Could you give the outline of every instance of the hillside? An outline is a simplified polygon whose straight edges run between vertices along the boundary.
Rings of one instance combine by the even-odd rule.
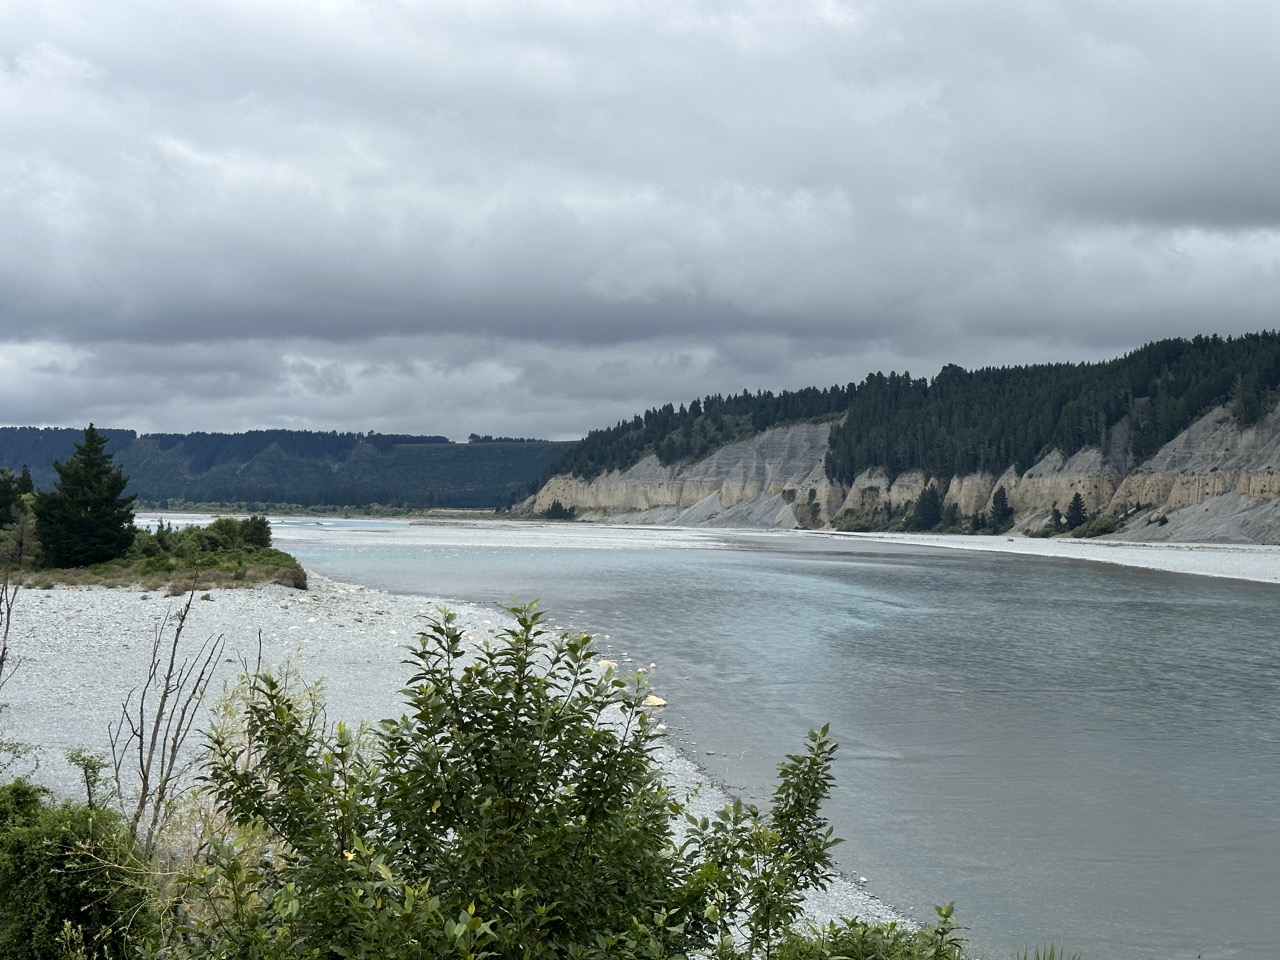
[[[582,518],[744,526],[878,529],[909,527],[923,493],[936,493],[943,518],[937,529],[988,529],[997,491],[1001,489],[1019,527],[1042,528],[1054,507],[1064,510],[1078,492],[1089,514],[1106,513],[1128,522],[1123,534],[1135,538],[1280,542],[1280,512],[1272,509],[1280,492],[1280,414],[1274,409],[1280,385],[1280,334],[1264,333],[1244,337],[1162,341],[1106,363],[964,370],[949,366],[930,382],[901,374],[875,374],[841,392],[851,400],[838,419],[778,426],[733,441],[699,458],[663,463],[660,440],[620,469],[561,473],[549,478],[527,508],[541,512],[557,500]],[[598,461],[611,459],[602,439],[627,435],[625,423],[595,435]],[[678,429],[696,438],[700,427],[689,406]]]
[[[171,501],[319,506],[500,507],[525,494],[550,461],[563,454],[572,443],[479,438],[467,443],[452,443],[444,437],[274,430],[232,434],[139,434],[126,430],[102,430],[110,439],[108,448],[131,481],[127,490],[146,502],[163,505]],[[66,459],[82,436],[82,430],[59,428],[0,427],[0,464],[16,472],[28,464],[37,489],[57,483],[52,461]]]

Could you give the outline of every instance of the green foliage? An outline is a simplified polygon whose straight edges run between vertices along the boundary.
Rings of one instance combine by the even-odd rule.
[[[1064,519],[1065,528],[1069,531],[1073,531],[1082,526],[1086,521],[1088,516],[1082,495],[1077,491],[1073,496],[1068,506]]]
[[[100,796],[107,786],[103,773],[110,765],[103,754],[91,752],[80,748],[67,751],[66,758],[70,764],[80,770],[86,794],[86,805],[94,810],[101,804],[95,803],[95,792]]]
[[[118,817],[109,812],[80,804],[47,805],[44,790],[20,780],[0,787],[0,905],[0,955],[9,960],[64,960],[68,929],[87,955],[112,959],[130,956],[127,945],[144,946],[156,927],[149,905],[149,891],[139,883],[132,841]]]
[[[1127,415],[1132,423],[1132,452],[1138,461],[1148,457],[1215,405],[1230,402],[1234,414],[1246,425],[1267,412],[1280,381],[1280,332],[1266,332],[1233,338],[1215,336],[1155,341],[1121,358],[1101,363],[1040,365],[966,370],[953,364],[943,368],[931,382],[905,373],[871,374],[853,390],[846,417],[833,427],[826,471],[831,478],[848,484],[863,469],[882,466],[892,477],[910,468],[939,477],[985,470],[998,474],[1013,464],[1025,469],[1055,446],[1068,456],[1088,445],[1109,448],[1111,427]]]
[[[133,431],[105,431],[122,469],[131,476],[129,491],[144,502],[295,504],[300,508],[382,505],[403,508],[458,507],[491,508],[505,505],[539,476],[546,464],[572,446],[569,442],[494,439],[486,443],[454,444],[444,437],[274,430],[229,434],[203,433],[138,435]],[[43,487],[53,483],[52,461],[68,457],[79,432],[63,429],[0,426],[0,465],[35,464],[35,478]]]
[[[246,938],[280,951],[262,956],[294,956],[338,942],[359,945],[359,957],[460,956],[478,943],[503,956],[560,956],[631,938],[669,904],[680,875],[669,860],[669,799],[654,775],[649,755],[656,734],[639,707],[641,693],[612,675],[593,676],[588,637],[548,637],[535,610],[525,606],[499,642],[462,668],[463,638],[451,613],[434,620],[410,656],[414,674],[405,692],[408,713],[364,739],[340,725],[333,731],[318,730],[307,712],[268,675],[256,680],[248,705],[244,740],[214,731],[207,777],[220,809],[247,836],[265,838],[272,855],[264,860],[252,842],[222,844],[198,888],[213,908],[193,934],[210,943]],[[424,954],[405,950],[413,941],[433,945]],[[677,936],[662,926],[658,939]],[[619,725],[607,716],[621,707]]]
[[[545,519],[552,520],[571,520],[575,516],[576,508],[572,507],[566,508],[558,499],[554,499],[548,508],[542,512],[541,516]]]
[[[795,931],[783,940],[774,954],[774,960],[964,960],[963,941],[957,935],[953,917],[953,903],[935,908],[939,918],[938,924],[915,930],[902,927],[895,923],[877,924],[846,918],[806,932]]]
[[[1033,954],[1025,950],[1018,954],[1018,960],[1068,960],[1067,954],[1063,951],[1059,951],[1054,944],[1050,944],[1045,948],[1035,947]],[[1080,960],[1080,954],[1072,954],[1069,960]]]
[[[239,531],[240,539],[246,546],[267,549],[272,547],[272,537],[269,524],[266,518],[262,516],[254,515],[241,522]]]
[[[727,444],[749,437],[778,424],[831,417],[847,409],[855,387],[851,383],[847,387],[807,388],[797,391],[744,393],[726,397],[716,394],[675,407],[669,403],[607,428],[593,431],[547,466],[538,485],[553,475],[568,473],[588,480],[609,471],[627,469],[652,452],[663,465],[699,459]]]
[[[9,468],[0,466],[0,526],[7,525],[11,520],[13,513],[19,502],[20,493],[18,487],[18,480]]]
[[[920,531],[927,531],[935,528],[942,522],[942,509],[941,498],[936,486],[927,484],[922,491],[913,508],[909,522],[910,529]]]
[[[1004,486],[1000,486],[995,491],[992,498],[991,521],[993,526],[998,529],[1002,529],[1012,520],[1014,511],[1009,504]]]
[[[830,787],[833,746],[825,730],[811,734],[807,750],[786,760],[770,814],[737,803],[710,822],[695,823],[686,843],[675,846],[671,823],[680,810],[661,780],[652,756],[659,735],[642,707],[643,687],[596,668],[589,636],[548,633],[533,605],[512,608],[515,624],[478,652],[469,653],[453,613],[441,612],[411,650],[405,714],[368,732],[323,726],[314,700],[296,695],[268,673],[252,680],[240,723],[222,723],[211,732],[205,786],[225,823],[184,892],[188,915],[179,938],[195,957],[301,958],[337,955],[381,959],[481,956],[518,958],[673,957],[714,945],[727,931],[741,933],[744,955],[767,956],[797,915],[800,891],[827,882],[834,838],[818,810]]]
[[[82,567],[122,557],[133,542],[133,497],[122,496],[127,480],[120,468],[113,466],[113,455],[104,451],[108,439],[89,424],[71,459],[53,464],[60,479],[53,490],[36,494],[35,505],[36,533],[42,546],[45,559],[51,566],[65,568]]]
[[[755,806],[736,801],[711,818],[689,819],[691,830],[686,847],[701,864],[693,877],[692,886],[708,905],[704,913],[714,926],[721,952],[730,951],[734,943],[742,943],[745,956],[771,956],[773,947],[800,918],[803,893],[810,888],[824,889],[834,874],[829,850],[839,842],[818,811],[832,784],[830,768],[836,747],[825,728],[810,733],[807,753],[789,756],[779,769],[780,783],[774,793],[771,812],[765,815]]]
[[[162,523],[153,531],[139,530],[124,563],[144,577],[189,578],[199,575],[200,582],[211,585],[231,585],[269,580],[300,589],[306,589],[306,573],[296,559],[287,553],[271,548],[271,535],[268,521],[259,515],[242,520],[231,517],[219,517],[205,527],[193,526],[176,530]]]
[[[1251,426],[1258,422],[1274,405],[1276,387],[1280,384],[1264,379],[1262,372],[1257,368],[1251,368],[1239,374],[1236,379],[1231,391],[1230,409],[1233,417],[1243,426]]]
[[[1071,535],[1075,538],[1092,538],[1115,532],[1120,527],[1120,520],[1112,515],[1099,513],[1071,531]]]

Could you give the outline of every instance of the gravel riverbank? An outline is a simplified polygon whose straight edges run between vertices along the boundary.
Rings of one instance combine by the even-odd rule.
[[[323,678],[329,720],[376,720],[399,712],[399,689],[407,678],[403,651],[440,605],[453,610],[469,639],[479,643],[503,628],[505,612],[491,608],[387,593],[311,575],[311,590],[301,592],[274,585],[197,594],[184,635],[183,647],[192,654],[209,637],[226,640],[213,687],[218,690],[261,654],[267,664],[294,663],[305,679]],[[157,629],[172,630],[172,618],[185,600],[137,590],[63,587],[19,592],[9,642],[19,665],[3,691],[10,735],[41,747],[43,756],[36,778],[70,797],[79,791],[78,773],[62,759],[69,748],[108,751],[108,725],[119,719],[122,700],[143,680]],[[843,878],[809,900],[809,915],[818,920],[845,915],[914,925],[852,880]],[[691,813],[709,813],[729,800],[688,757],[667,746],[659,755],[676,794],[692,795]]]

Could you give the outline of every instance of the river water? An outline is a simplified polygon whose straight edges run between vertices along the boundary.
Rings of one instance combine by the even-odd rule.
[[[752,799],[767,797],[779,759],[801,746],[806,730],[827,722],[840,745],[828,815],[846,843],[835,851],[845,872],[870,878],[870,889],[911,915],[929,920],[933,904],[954,900],[973,947],[993,958],[1050,940],[1091,960],[1218,959],[1280,957],[1280,611],[1280,587],[1079,562],[915,547],[817,535],[497,523],[410,525],[395,522],[298,520],[274,525],[275,542],[318,573],[392,591],[498,604],[536,598],[559,628],[588,630],[623,665],[648,668],[675,741],[717,778]]]

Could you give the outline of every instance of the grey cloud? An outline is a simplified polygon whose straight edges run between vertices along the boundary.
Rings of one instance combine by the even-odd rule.
[[[292,425],[487,433],[572,435],[654,404],[704,393],[847,382],[880,367],[930,375],[946,362],[978,364],[1107,357],[1159,336],[1268,327],[1280,298],[1280,185],[1271,168],[1280,144],[1280,9],[1258,0],[1045,3],[803,0],[514,3],[408,6],[386,0],[93,4],[82,0],[0,8],[0,348],[6,418],[80,422],[88,411],[170,428]]]

